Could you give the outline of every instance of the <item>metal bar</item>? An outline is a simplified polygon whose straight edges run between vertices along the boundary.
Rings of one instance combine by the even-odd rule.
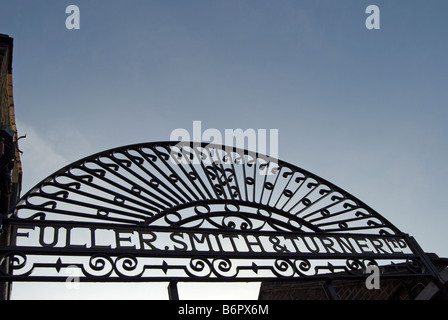
[[[214,252],[191,250],[180,251],[150,250],[129,250],[118,248],[105,249],[105,248],[98,249],[94,248],[58,247],[5,247],[0,249],[0,253],[10,254],[20,253],[32,255],[69,256],[82,256],[105,255],[111,256],[130,255],[134,257],[163,258],[191,258],[196,257],[213,259],[218,258],[227,257],[231,259],[260,259],[279,260],[279,254],[274,252],[270,253],[236,252],[218,251]],[[414,258],[419,257],[414,254],[393,254],[380,256],[373,254],[364,254],[360,253],[352,254],[343,254],[335,253],[331,254],[325,253],[302,253],[299,257],[297,253],[281,253],[281,260],[295,259],[300,260],[315,260],[362,259],[389,260],[394,260]]]
[[[177,281],[170,281],[168,285],[168,288],[169,300],[180,300],[179,297],[177,283]]]
[[[11,268],[17,275],[1,274],[0,279],[19,281],[53,281],[64,279],[58,272],[71,261],[83,270],[86,281],[169,281],[170,298],[178,298],[177,281],[267,281],[271,279],[310,279],[357,278],[368,263],[381,263],[386,274],[396,272],[399,276],[438,276],[437,270],[414,239],[405,235],[372,209],[348,193],[327,181],[302,169],[281,161],[275,177],[262,176],[260,168],[265,165],[258,153],[233,148],[234,154],[223,146],[204,144],[199,145],[211,156],[206,160],[198,155],[200,147],[196,146],[184,154],[191,159],[195,154],[199,164],[176,163],[173,146],[177,146],[179,142],[157,142],[116,148],[87,157],[63,168],[47,178],[25,195],[10,216],[16,217],[2,220],[5,226],[11,226],[15,233],[13,246],[0,249],[0,261],[12,260]],[[324,284],[330,297],[337,298],[330,280]],[[104,234],[108,245],[95,243],[95,234]],[[46,272],[56,270],[54,277],[42,276],[41,269]],[[103,272],[106,264],[112,271]],[[64,221],[68,218],[81,221]],[[241,155],[241,167],[237,161]],[[363,230],[372,231],[363,235]],[[16,246],[17,243],[31,246]]]
[[[402,239],[408,242],[409,237],[405,234],[383,234],[379,235],[375,234],[349,233],[333,232],[315,232],[311,233],[280,231],[259,231],[232,229],[228,228],[224,229],[198,228],[189,228],[162,226],[153,225],[149,226],[139,224],[131,223],[124,224],[100,222],[70,221],[42,220],[12,218],[2,218],[3,225],[22,226],[45,226],[74,227],[84,228],[103,229],[132,230],[137,231],[181,232],[190,233],[230,234],[234,234],[247,235],[289,237],[300,236],[321,238],[322,237],[347,238],[376,239]],[[219,201],[210,201],[209,204],[222,203]],[[265,206],[260,205],[259,208],[263,209]],[[102,219],[99,217],[95,217],[95,219]],[[197,203],[192,203],[193,207]],[[238,201],[234,203],[240,204]],[[188,207],[186,204],[184,207]]]
[[[339,300],[339,298],[336,291],[332,285],[332,281],[330,280],[328,280],[324,282],[323,286],[325,291],[327,295],[330,299],[331,300]]]
[[[333,280],[365,280],[365,275],[343,276],[336,276],[333,274],[327,274],[326,275],[299,277],[289,277],[285,278],[273,277],[243,277],[239,278],[209,277],[204,278],[196,277],[142,277],[120,277],[116,276],[112,277],[95,276],[87,277],[80,277],[78,281],[88,283],[97,282],[124,283],[131,282],[136,283],[149,282],[147,283],[156,282],[224,282],[260,282],[299,281],[325,281],[330,278]],[[33,276],[11,275],[0,275],[0,281],[27,282],[66,282],[68,276]],[[422,275],[411,274],[395,274],[391,275],[381,275],[381,279],[405,279],[414,278],[421,279]],[[423,275],[426,277],[429,275]]]
[[[410,236],[405,237],[407,241],[414,250],[412,251],[414,252],[420,257],[422,261],[430,272],[435,278],[439,278],[439,272],[437,268],[436,268],[423,250],[416,241],[414,237]]]

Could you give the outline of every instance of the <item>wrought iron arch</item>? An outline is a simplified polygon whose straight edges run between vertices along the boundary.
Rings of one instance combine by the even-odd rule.
[[[416,242],[363,202],[325,179],[291,164],[250,151],[212,144],[183,142],[157,142],[131,145],[112,149],[89,156],[64,167],[39,183],[21,198],[16,207],[2,222],[4,228],[11,228],[11,244],[0,249],[1,261],[9,261],[9,269],[0,273],[0,280],[27,281],[65,281],[68,275],[61,270],[73,266],[80,270],[81,281],[260,281],[278,279],[364,277],[363,271],[371,264],[382,266],[382,275],[428,275],[433,274]]]

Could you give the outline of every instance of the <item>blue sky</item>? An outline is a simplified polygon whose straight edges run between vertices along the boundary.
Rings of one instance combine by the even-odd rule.
[[[448,130],[446,124],[448,113],[448,82],[446,1],[377,1],[245,0],[137,1],[99,0],[47,1],[2,0],[0,6],[0,32],[14,37],[14,60],[13,67],[14,97],[19,135],[28,135],[20,144],[24,169],[24,191],[64,165],[98,151],[138,142],[168,140],[172,130],[179,128],[192,129],[193,120],[201,120],[203,128],[279,129],[279,157],[314,173],[345,189],[375,209],[402,230],[414,236],[426,251],[448,257],[446,229],[448,220],[445,204],[447,189]],[[373,3],[380,8],[381,30],[367,30],[365,8]],[[72,4],[79,6],[81,29],[67,31],[65,7]]]

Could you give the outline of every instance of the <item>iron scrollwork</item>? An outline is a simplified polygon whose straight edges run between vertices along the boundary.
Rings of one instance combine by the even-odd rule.
[[[46,178],[23,196],[14,209],[3,221],[3,225],[12,227],[13,237],[11,246],[0,249],[1,260],[10,262],[9,272],[0,274],[0,278],[21,280],[32,278],[44,281],[62,280],[61,271],[69,266],[75,266],[80,269],[85,281],[158,281],[176,279],[186,281],[217,280],[242,281],[255,281],[267,278],[321,277],[327,274],[355,277],[367,264],[392,263],[406,273],[426,273],[425,269],[403,233],[386,219],[364,203],[339,187],[307,171],[286,162],[246,150],[202,143],[176,142],[159,142],[132,145],[100,152],[70,164]],[[56,270],[52,276],[41,270]]]

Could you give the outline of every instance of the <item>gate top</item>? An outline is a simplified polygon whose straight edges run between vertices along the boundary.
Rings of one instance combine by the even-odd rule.
[[[396,227],[370,207],[339,187],[307,171],[285,162],[250,151],[211,144],[186,142],[156,142],[131,145],[112,149],[89,156],[64,167],[41,182],[24,195],[9,218],[46,222],[55,221],[65,222],[74,221],[85,224],[102,225],[107,224],[149,227],[190,228],[250,231],[276,231],[302,233],[365,233],[381,235],[402,234]]]
[[[84,281],[257,281],[265,279],[312,277],[363,277],[363,272],[369,264],[383,265],[382,276],[411,275],[426,275],[430,274],[422,256],[409,238],[383,217],[358,199],[331,183],[309,172],[285,162],[245,150],[201,143],[179,142],[156,142],[126,146],[101,152],[72,163],[45,179],[24,195],[15,208],[2,222],[12,228],[11,245],[0,249],[0,262],[10,261],[10,271],[0,271],[0,281],[67,281],[63,270],[73,266],[79,269]]]

